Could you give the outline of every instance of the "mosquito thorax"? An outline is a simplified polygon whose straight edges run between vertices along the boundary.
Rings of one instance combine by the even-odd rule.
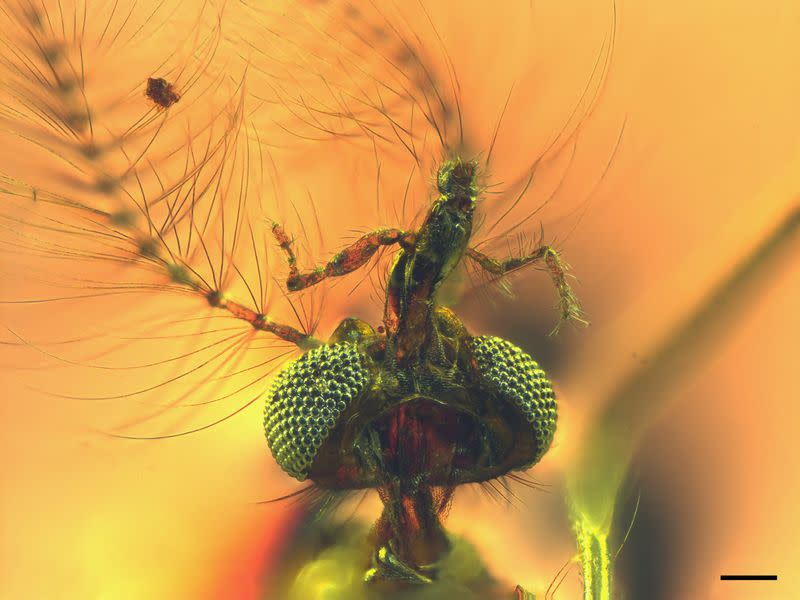
[[[434,337],[432,311],[437,304],[435,292],[464,256],[471,236],[474,211],[477,198],[477,163],[456,158],[443,161],[437,172],[436,183],[438,194],[423,222],[413,235],[413,243],[403,248],[397,256],[388,279],[384,322],[395,357],[404,367],[420,361]]]
[[[437,171],[437,185],[440,196],[439,201],[445,202],[448,206],[462,211],[471,213],[474,208],[477,196],[477,187],[476,183],[477,163],[470,161],[463,161],[459,158],[444,161]]]
[[[423,248],[422,244],[418,244],[419,250],[436,255],[433,261],[439,266],[438,281],[444,280],[462,257],[471,236],[473,216],[477,198],[477,187],[476,183],[477,163],[456,158],[443,162],[437,173],[437,185],[439,196],[434,202],[428,216],[421,229],[423,239],[427,247]]]

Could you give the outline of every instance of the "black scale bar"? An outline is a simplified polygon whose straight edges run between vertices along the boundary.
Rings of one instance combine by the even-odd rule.
[[[721,580],[748,581],[759,581],[768,580],[777,581],[777,575],[721,575],[720,578]]]

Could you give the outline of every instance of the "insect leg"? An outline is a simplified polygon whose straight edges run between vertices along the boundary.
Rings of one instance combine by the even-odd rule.
[[[396,244],[406,247],[413,243],[413,234],[392,228],[378,229],[361,236],[358,240],[335,255],[325,266],[301,273],[297,266],[296,256],[292,247],[292,241],[279,224],[273,224],[272,228],[273,234],[286,256],[290,269],[287,285],[288,291],[298,291],[312,286],[329,277],[341,276],[351,272],[365,265],[381,246],[386,246]]]
[[[249,323],[254,329],[268,332],[285,341],[293,343],[303,350],[307,350],[321,345],[320,341],[309,334],[288,325],[281,324],[274,321],[268,316],[257,312],[216,292],[212,292],[206,296],[208,301],[211,306],[225,310],[233,316]]]
[[[543,261],[550,275],[559,297],[559,320],[550,335],[556,335],[564,322],[572,321],[583,324],[588,324],[575,294],[567,280],[566,267],[557,251],[550,246],[542,245],[526,256],[518,257],[512,257],[501,260],[494,259],[472,248],[467,249],[466,255],[489,273],[499,276],[503,276],[527,265]]]

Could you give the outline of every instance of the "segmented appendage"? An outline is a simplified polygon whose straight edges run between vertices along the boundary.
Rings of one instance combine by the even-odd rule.
[[[557,417],[557,405],[551,383],[536,361],[528,354],[510,342],[494,336],[479,336],[472,339],[472,351],[484,380],[516,405],[523,413],[535,432],[537,442],[538,452],[532,463],[522,468],[527,468],[539,461],[551,445],[555,433]]]
[[[313,349],[287,365],[277,376],[268,395],[264,417],[265,432],[270,449],[276,461],[285,472],[299,480],[304,481],[319,449],[326,440],[341,414],[362,391],[369,380],[369,372],[363,362],[356,343],[342,342]]]

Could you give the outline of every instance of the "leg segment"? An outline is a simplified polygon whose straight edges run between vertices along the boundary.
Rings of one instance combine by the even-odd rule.
[[[490,257],[472,248],[467,249],[467,256],[485,270],[494,275],[503,276],[529,264],[540,261],[544,262],[558,293],[559,299],[559,320],[550,335],[556,335],[564,322],[573,321],[583,324],[588,324],[576,297],[566,278],[566,268],[556,250],[549,246],[540,246],[527,256],[507,258],[501,261]]]
[[[293,327],[275,322],[265,314],[258,313],[243,305],[227,298],[218,292],[212,292],[206,295],[206,299],[211,306],[225,310],[234,317],[248,322],[254,329],[268,332],[283,340],[294,344],[303,350],[307,350],[321,345],[323,343],[312,336]]]
[[[314,285],[328,277],[345,275],[365,265],[381,246],[386,246],[396,244],[406,247],[413,243],[413,234],[397,229],[390,228],[375,230],[364,235],[355,242],[338,253],[324,266],[303,273],[299,271],[291,240],[280,225],[273,223],[272,230],[279,245],[285,253],[290,269],[290,273],[287,279],[287,287],[289,291],[298,291]]]

